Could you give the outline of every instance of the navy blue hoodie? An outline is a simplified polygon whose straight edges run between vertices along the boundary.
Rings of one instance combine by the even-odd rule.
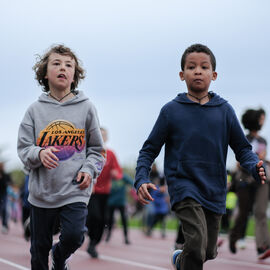
[[[237,161],[254,176],[257,181],[260,181],[256,168],[257,161],[259,161],[257,155],[252,152],[252,148],[245,136],[234,111],[230,104],[225,100],[213,92],[209,92],[211,96],[210,102],[202,105],[192,101],[183,93],[179,94],[175,99],[168,103],[162,108],[158,118],[148,138],[140,151],[137,163],[135,182],[134,185],[137,190],[144,183],[149,183],[149,173],[151,165],[165,143],[164,172],[168,187],[172,208],[175,203],[182,201],[185,197],[190,197],[194,199],[204,207],[216,213],[224,214],[226,208],[225,204],[226,200],[227,181],[226,172],[226,164],[228,145],[234,151]]]

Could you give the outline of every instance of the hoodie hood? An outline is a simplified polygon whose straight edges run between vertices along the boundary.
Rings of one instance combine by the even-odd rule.
[[[74,91],[75,96],[68,100],[64,102],[60,102],[56,100],[49,96],[49,93],[44,93],[39,96],[38,101],[40,102],[56,104],[64,106],[66,105],[79,103],[84,101],[88,100],[88,96],[87,98],[82,91]]]
[[[211,91],[209,93],[211,97],[210,101],[202,105],[203,106],[219,106],[225,103],[227,103],[227,101],[215,93]],[[191,100],[187,97],[187,93],[179,93],[176,98],[175,98],[172,100],[180,103],[193,104],[197,104],[197,103]]]

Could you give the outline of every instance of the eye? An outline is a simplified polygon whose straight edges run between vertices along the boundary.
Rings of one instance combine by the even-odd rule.
[[[196,67],[193,66],[189,66],[186,68],[192,70]]]
[[[57,66],[58,64],[59,66],[59,62],[54,62],[53,65]]]
[[[67,67],[72,67],[72,65],[70,64],[66,64]]]

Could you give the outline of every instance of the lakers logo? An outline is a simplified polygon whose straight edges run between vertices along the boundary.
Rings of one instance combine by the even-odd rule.
[[[59,152],[55,152],[55,155],[61,160],[65,160],[69,158],[76,152],[80,152],[84,149],[85,145],[85,129],[76,129],[74,125],[68,121],[62,120],[55,120],[48,125],[45,129],[41,131],[37,140],[37,145],[41,147],[45,147],[53,146],[60,150]]]

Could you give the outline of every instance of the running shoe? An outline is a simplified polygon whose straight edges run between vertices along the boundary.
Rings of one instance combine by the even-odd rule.
[[[258,257],[259,260],[263,260],[269,257],[270,257],[270,249],[265,250],[262,254],[261,253]]]
[[[175,250],[173,253],[172,258],[172,263],[174,267],[176,270],[180,270],[180,262],[179,258],[180,260],[180,255],[182,252],[182,250],[178,249],[179,250]]]

